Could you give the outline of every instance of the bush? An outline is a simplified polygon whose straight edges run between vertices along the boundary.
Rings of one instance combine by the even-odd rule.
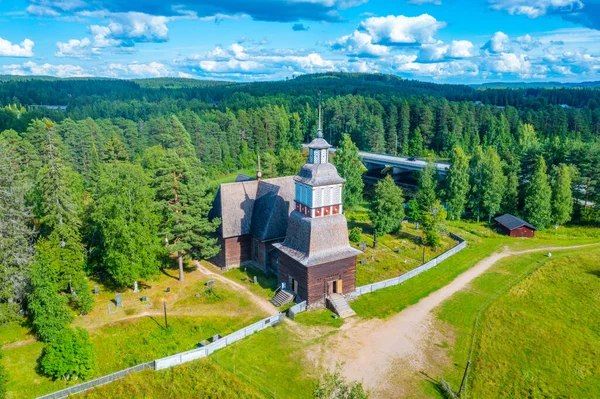
[[[79,327],[73,328],[67,327],[59,333],[55,339],[49,343],[44,352],[40,363],[43,373],[56,379],[61,378],[67,380],[80,378],[85,380],[94,374],[96,365],[96,360],[91,340],[87,331]]]
[[[334,372],[327,372],[323,374],[318,386],[313,393],[314,398],[319,399],[369,399],[369,394],[364,389],[361,382],[349,382],[341,375],[341,367],[338,363]]]
[[[354,242],[358,242],[361,240],[362,234],[362,228],[357,226],[350,229],[349,236],[350,241]]]

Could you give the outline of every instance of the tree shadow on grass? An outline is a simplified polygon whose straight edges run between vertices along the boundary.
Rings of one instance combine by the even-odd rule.
[[[600,270],[593,270],[595,271],[591,271],[587,272],[587,273],[595,276],[599,278],[600,278]]]

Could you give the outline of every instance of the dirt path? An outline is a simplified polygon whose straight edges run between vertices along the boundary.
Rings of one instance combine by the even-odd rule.
[[[348,324],[342,333],[335,336],[325,345],[333,351],[329,354],[324,366],[333,367],[337,362],[344,363],[343,372],[347,378],[363,382],[366,387],[376,391],[385,388],[389,368],[400,360],[411,365],[412,370],[417,370],[424,364],[426,356],[422,353],[423,341],[431,336],[434,319],[432,310],[456,293],[462,290],[473,280],[485,272],[501,259],[511,256],[533,252],[574,249],[596,244],[566,247],[546,247],[515,252],[507,251],[491,255],[457,277],[450,283],[385,321],[376,319]]]
[[[243,293],[255,304],[265,311],[270,315],[272,315],[278,312],[278,309],[268,301],[256,295],[250,291],[247,287],[228,278],[218,273],[213,272],[201,264],[200,262],[196,261],[195,263],[198,270],[204,274],[214,279],[229,285],[234,288]]]

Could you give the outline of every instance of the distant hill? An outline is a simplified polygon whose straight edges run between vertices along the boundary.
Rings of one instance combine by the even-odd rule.
[[[484,89],[487,88],[527,89],[532,88],[600,88],[600,81],[591,81],[589,82],[571,82],[567,83],[555,82],[495,82],[471,85],[471,87]]]

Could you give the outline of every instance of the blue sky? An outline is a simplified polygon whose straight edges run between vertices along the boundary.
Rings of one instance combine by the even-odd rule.
[[[474,83],[490,81],[579,81],[600,80],[600,0],[277,0],[255,1],[227,0],[181,0],[174,2],[159,0],[0,0],[0,74],[71,76],[95,76],[133,78],[173,76],[241,81],[280,79],[306,73],[333,71],[392,73],[406,78],[453,83]]]

